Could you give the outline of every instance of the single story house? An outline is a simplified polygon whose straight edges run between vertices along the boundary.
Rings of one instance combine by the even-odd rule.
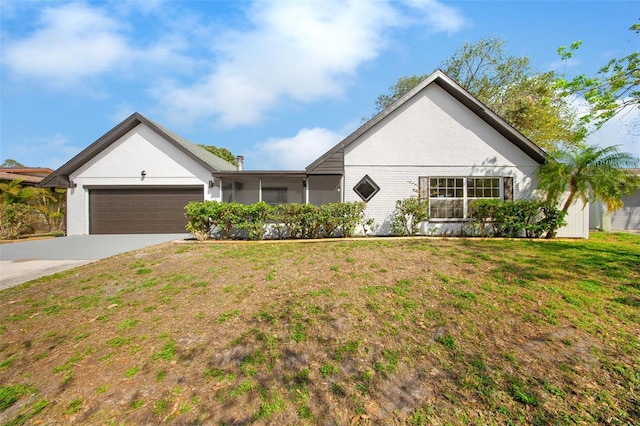
[[[366,216],[374,220],[376,235],[389,234],[391,217],[396,201],[420,193],[430,198],[430,220],[423,224],[422,233],[455,232],[467,220],[469,201],[480,198],[511,200],[536,196],[536,173],[545,161],[545,154],[542,150],[471,95],[441,71],[436,71],[415,88],[311,163],[305,170],[291,171],[243,170],[213,155],[139,114],[135,113],[46,178],[40,185],[68,187],[67,234],[170,232],[184,232],[183,205],[192,200],[236,201],[247,204],[262,201],[273,204],[293,202],[320,204],[342,201],[367,201]],[[567,226],[559,230],[558,236],[588,238],[588,209],[578,203],[571,208]]]

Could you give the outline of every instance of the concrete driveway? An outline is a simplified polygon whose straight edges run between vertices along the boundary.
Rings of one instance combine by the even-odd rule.
[[[72,236],[0,244],[0,290],[44,276],[89,263],[125,252],[135,250],[169,241],[189,238],[189,234],[156,234],[136,235],[94,235]]]

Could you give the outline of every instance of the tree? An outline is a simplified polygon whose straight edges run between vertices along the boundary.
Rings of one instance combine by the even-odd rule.
[[[588,78],[583,74],[575,77],[571,80],[567,80],[565,76],[557,79],[556,86],[561,89],[564,96],[573,95],[583,97],[588,103],[591,110],[580,119],[587,124],[592,123],[597,130],[610,119],[628,108],[640,108],[640,51],[636,51],[619,59],[612,59],[596,73],[594,77]],[[558,49],[559,55],[565,62],[572,57],[574,53],[581,46],[582,41],[572,43],[570,47],[563,46]],[[634,24],[628,29],[640,35],[640,24]]]
[[[556,76],[554,72],[533,72],[529,57],[517,57],[505,53],[503,39],[492,37],[473,43],[466,43],[449,58],[442,63],[440,68],[466,90],[534,142],[544,149],[551,150],[558,148],[559,143],[569,146],[579,146],[586,134],[581,127],[576,125],[577,119],[567,99],[555,90]],[[401,77],[396,84],[390,87],[390,93],[382,95],[376,100],[376,107],[380,110],[386,108],[412,89],[424,79],[427,75],[419,76]]]
[[[34,206],[42,215],[47,223],[50,232],[62,232],[64,227],[65,214],[66,206],[65,202],[66,198],[66,189],[62,188],[37,188],[32,197],[35,202]]]
[[[13,204],[17,203],[22,204],[27,204],[32,197],[37,192],[37,188],[29,187],[23,187],[21,184],[23,180],[15,180],[9,181],[0,182],[0,202],[3,204]]]
[[[547,194],[547,200],[550,204],[557,205],[562,195],[568,191],[568,195],[561,210],[566,213],[571,205],[578,199],[586,202],[601,198],[611,212],[623,206],[621,197],[640,187],[640,180],[629,168],[638,167],[638,159],[629,153],[619,152],[617,145],[604,148],[593,146],[586,146],[579,149],[557,153],[555,158],[550,159],[540,168],[538,187]]]
[[[237,166],[237,161],[236,156],[232,152],[227,149],[222,147],[218,147],[211,145],[198,144],[199,146],[222,159],[232,164]]]
[[[429,75],[422,75],[418,76],[414,75],[415,76],[400,77],[397,82],[389,88],[390,93],[380,95],[375,102],[377,111],[379,112],[385,109],[407,93],[425,79]]]
[[[15,160],[11,159],[5,159],[3,163],[0,166],[1,167],[11,168],[12,167],[25,167],[24,165],[20,163]]]

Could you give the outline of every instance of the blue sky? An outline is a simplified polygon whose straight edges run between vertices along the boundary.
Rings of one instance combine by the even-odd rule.
[[[640,1],[492,1],[380,0],[287,2],[140,0],[96,1],[4,0],[0,3],[2,52],[1,57],[0,161],[10,158],[26,165],[57,168],[136,110],[195,143],[222,146],[244,157],[247,169],[302,169],[375,113],[374,101],[402,76],[429,73],[465,43],[496,35],[505,40],[508,53],[530,57],[536,70],[565,69],[569,76],[584,73],[592,75],[611,58],[624,56],[640,48],[640,38],[627,29],[640,18]],[[640,157],[640,135],[628,133],[629,125],[640,121],[638,109],[615,119],[590,138],[600,145],[622,144],[624,150]],[[560,62],[555,49],[581,39],[584,45],[566,65]]]

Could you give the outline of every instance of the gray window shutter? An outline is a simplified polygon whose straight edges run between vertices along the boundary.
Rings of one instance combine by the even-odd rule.
[[[503,197],[504,201],[513,201],[514,199],[513,184],[513,177],[503,177]]]
[[[419,198],[424,199],[428,199],[429,197],[429,177],[419,177],[419,189],[418,187],[419,194]]]

